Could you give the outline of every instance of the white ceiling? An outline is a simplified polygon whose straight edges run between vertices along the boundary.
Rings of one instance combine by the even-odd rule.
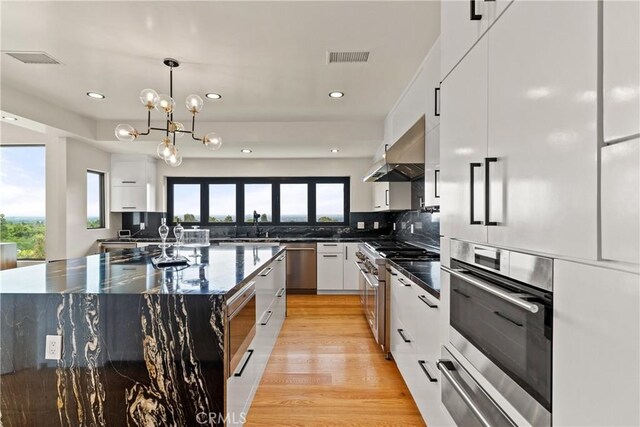
[[[163,57],[174,57],[182,63],[174,72],[174,97],[178,105],[176,119],[188,122],[190,117],[184,106],[184,98],[191,93],[219,92],[223,100],[205,100],[205,107],[197,119],[210,122],[370,121],[383,119],[402,93],[439,34],[440,28],[439,1],[277,1],[255,2],[235,1],[195,2],[159,1],[95,2],[24,1],[20,2],[1,2],[1,50],[6,51],[44,51],[60,61],[63,65],[26,65],[6,55],[1,55],[2,84],[42,98],[96,121],[141,121],[146,112],[138,100],[138,92],[147,86],[168,93],[168,69],[162,63]],[[370,50],[368,64],[326,64],[327,50]],[[87,90],[104,93],[107,98],[99,101],[87,98]],[[343,99],[330,99],[327,94],[335,89],[346,93]],[[368,141],[369,151],[362,156],[373,154],[375,142]],[[160,113],[154,112],[154,119],[161,119]]]

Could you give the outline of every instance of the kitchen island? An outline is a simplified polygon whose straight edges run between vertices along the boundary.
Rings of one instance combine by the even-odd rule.
[[[186,268],[155,269],[150,260],[161,252],[156,248],[107,253],[0,272],[0,423],[4,426],[45,425],[181,425],[216,425],[229,422],[227,411],[226,392],[229,373],[226,352],[228,346],[227,301],[254,282],[259,286],[258,278],[268,265],[283,260],[284,246],[253,246],[249,244],[244,246],[182,249],[182,254],[190,256],[192,265]],[[63,337],[59,358],[54,349],[45,343],[50,335]]]

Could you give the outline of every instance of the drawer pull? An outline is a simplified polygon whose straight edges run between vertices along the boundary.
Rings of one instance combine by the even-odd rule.
[[[252,356],[254,352],[254,350],[253,349],[249,349],[246,351],[250,354],[249,355],[246,359],[245,362],[240,370],[234,374],[235,377],[239,377],[242,376],[242,375]]]
[[[403,286],[407,287],[411,287],[411,283],[407,282],[402,278],[399,278],[398,280]]]
[[[418,298],[430,308],[436,308],[439,306],[429,301],[425,295],[419,295]]]
[[[120,182],[123,184],[134,184],[138,181],[125,180]]]
[[[123,206],[122,209],[137,209],[137,207],[133,206]]]
[[[322,244],[322,246],[327,247],[337,247],[337,244]]]
[[[263,318],[260,323],[260,325],[264,326],[267,325],[274,311],[268,310],[263,317]]]
[[[273,270],[273,268],[271,267],[267,267],[267,268],[263,270],[260,274],[260,276],[265,277],[269,275]]]
[[[285,294],[285,289],[284,287],[282,288],[277,292],[276,297],[280,298],[281,297]]]
[[[404,334],[404,330],[402,329],[397,329],[397,331],[405,343],[410,343],[411,341],[411,340],[407,338]]]
[[[275,260],[280,262],[283,261],[285,258],[285,256],[283,255],[279,257]]]
[[[430,371],[428,362],[427,362],[423,360],[419,360],[418,363],[430,382],[437,382],[437,377],[434,376]]]
[[[339,256],[337,255],[323,255],[324,258],[336,258]]]

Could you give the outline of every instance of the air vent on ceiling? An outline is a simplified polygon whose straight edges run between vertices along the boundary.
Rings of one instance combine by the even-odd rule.
[[[26,64],[47,64],[51,65],[56,64],[60,64],[60,62],[44,52],[28,51],[22,51],[20,52],[13,51],[9,52],[4,52],[8,55]]]
[[[370,52],[366,51],[337,52],[330,51],[328,54],[328,64],[337,63],[364,63],[368,62]]]

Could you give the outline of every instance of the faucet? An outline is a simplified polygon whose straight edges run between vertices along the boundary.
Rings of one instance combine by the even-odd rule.
[[[255,228],[256,237],[260,237],[261,231],[260,227],[259,226],[259,220],[261,216],[256,210],[254,210],[253,215],[254,220],[253,220]]]

